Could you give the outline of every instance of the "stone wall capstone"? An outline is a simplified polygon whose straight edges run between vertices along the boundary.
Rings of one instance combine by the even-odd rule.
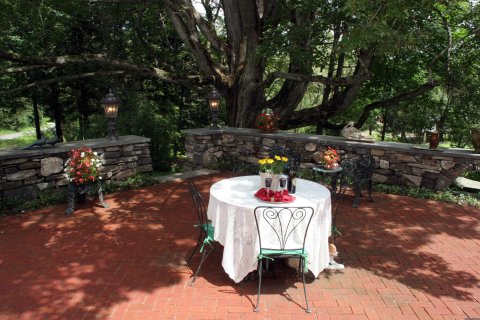
[[[346,140],[342,137],[307,134],[300,134],[287,132],[265,133],[255,129],[235,128],[224,127],[219,130],[207,128],[194,129],[185,131],[185,148],[188,168],[195,169],[213,166],[220,161],[231,160],[254,163],[268,155],[270,149],[276,146],[285,146],[301,155],[302,161],[302,167],[313,167],[315,158],[328,146],[335,148],[341,153],[342,157],[351,158],[364,154],[369,154],[373,156],[376,162],[376,168],[373,177],[374,182],[396,185],[423,187],[442,191],[452,184],[456,177],[461,176],[467,169],[474,170],[480,170],[480,154],[467,150],[446,149],[436,150],[422,149],[409,144],[388,142],[377,142],[371,143]]]
[[[120,136],[119,140],[113,141],[103,139],[94,139],[56,144],[54,147],[40,147],[28,150],[0,150],[0,201],[19,199],[29,200],[37,198],[39,191],[67,186],[68,182],[64,174],[64,166],[70,150],[86,146],[97,152],[102,162],[101,173],[106,183],[125,179],[135,174],[153,171],[149,147],[150,139],[137,136]]]

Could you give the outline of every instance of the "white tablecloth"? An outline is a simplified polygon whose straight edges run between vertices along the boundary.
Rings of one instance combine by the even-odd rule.
[[[307,180],[299,179],[297,185],[296,200],[291,203],[278,205],[262,201],[253,196],[260,186],[260,176],[243,176],[222,180],[211,186],[207,214],[214,227],[214,239],[224,246],[222,265],[227,274],[236,282],[240,282],[249,272],[256,270],[257,266],[257,256],[260,250],[254,215],[254,209],[258,206],[266,206],[312,207],[315,211],[308,231],[305,248],[308,255],[308,268],[316,277],[329,263],[328,238],[331,232],[331,203],[329,190],[321,185]]]

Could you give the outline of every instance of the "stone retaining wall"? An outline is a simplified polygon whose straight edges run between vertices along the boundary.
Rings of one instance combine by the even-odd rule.
[[[269,149],[275,146],[285,146],[302,155],[302,167],[314,166],[313,157],[316,152],[321,152],[328,146],[335,148],[341,152],[343,157],[351,158],[361,154],[370,154],[376,159],[376,169],[373,177],[374,181],[387,184],[413,186],[442,190],[446,188],[468,168],[475,170],[480,169],[480,154],[476,154],[472,151],[451,149],[437,150],[419,149],[412,145],[401,143],[378,142],[372,143],[349,141],[342,137],[291,133],[287,132],[269,133],[263,133],[255,129],[232,128],[226,127],[219,130],[214,130],[207,128],[187,130],[185,144],[188,165],[192,168],[198,168],[214,166],[217,162],[230,159],[253,163],[257,163],[258,159],[268,156]]]
[[[148,172],[152,171],[152,166],[149,147],[150,138],[136,136],[122,136],[116,141],[111,141],[104,139],[95,139],[57,144],[53,147],[39,147],[29,150],[0,150],[0,200],[13,199],[33,199],[38,197],[38,191],[62,187],[69,183],[64,175],[64,166],[70,150],[84,146],[91,148],[97,152],[102,162],[101,170],[103,179],[107,182],[125,179],[137,173]]]

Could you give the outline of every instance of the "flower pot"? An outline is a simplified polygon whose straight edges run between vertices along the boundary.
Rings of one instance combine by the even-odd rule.
[[[330,163],[326,163],[324,166],[325,169],[332,170],[336,168],[337,166],[338,168],[338,163],[336,162],[332,162]]]
[[[439,133],[437,132],[432,132],[430,133],[429,144],[429,149],[437,149],[439,144]]]
[[[84,193],[81,193],[77,194],[76,198],[78,203],[84,203],[86,200],[87,195],[85,191]]]
[[[276,132],[276,128],[272,126],[273,127],[263,127],[258,129],[262,132],[268,133],[272,133]]]
[[[474,146],[475,152],[480,153],[480,129],[476,128],[471,128],[471,138],[473,146]]]

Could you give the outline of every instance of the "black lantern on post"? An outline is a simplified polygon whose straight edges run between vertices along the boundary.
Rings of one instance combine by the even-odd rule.
[[[219,108],[221,96],[218,91],[214,88],[207,96],[209,107],[211,114],[212,123],[211,128],[216,130],[219,129],[218,124],[217,126]]]
[[[101,103],[104,109],[105,115],[108,119],[108,134],[107,139],[112,140],[118,140],[118,137],[116,133],[116,119],[121,100],[113,95],[111,88],[109,92],[101,101]]]

